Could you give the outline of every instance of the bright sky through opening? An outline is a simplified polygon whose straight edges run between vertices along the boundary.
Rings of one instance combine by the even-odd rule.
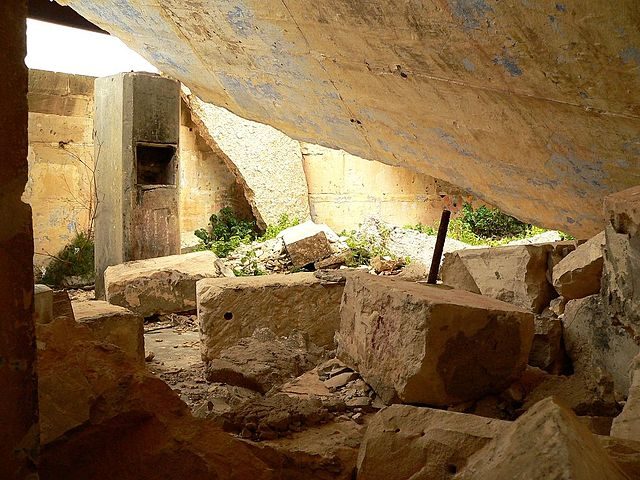
[[[36,69],[98,77],[112,75],[122,72],[136,71],[157,72],[156,68],[114,36],[28,19],[27,24],[27,56],[25,62],[30,69]]]

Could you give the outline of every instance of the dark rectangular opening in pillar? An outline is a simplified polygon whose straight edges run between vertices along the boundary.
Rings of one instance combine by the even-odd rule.
[[[137,181],[137,185],[175,185],[175,169],[176,146],[165,144],[136,143],[136,159]]]

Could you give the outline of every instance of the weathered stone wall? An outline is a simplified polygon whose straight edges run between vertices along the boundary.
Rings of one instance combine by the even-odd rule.
[[[451,191],[450,186],[432,177],[401,167],[387,165],[379,162],[366,160],[343,151],[330,149],[313,144],[301,143],[306,177],[308,187],[311,216],[316,223],[325,223],[338,232],[355,228],[368,217],[375,216],[386,222],[400,226],[411,224],[438,225],[446,200],[441,196],[457,192]]]
[[[54,255],[72,239],[77,231],[87,231],[89,220],[90,184],[94,162],[92,133],[93,125],[93,78],[45,71],[31,70],[29,74],[29,91],[28,95],[29,109],[29,180],[22,199],[32,206],[35,249],[34,264],[38,268],[46,265],[50,260],[50,255]]]
[[[20,200],[28,175],[27,150],[27,123],[28,119],[27,94],[28,77],[24,61],[26,53],[26,24],[27,6],[25,0],[0,2],[0,44],[2,48],[3,80],[0,84],[0,150],[2,154],[0,174],[0,302],[2,313],[0,324],[0,418],[2,437],[0,444],[0,478],[13,479],[36,478],[35,467],[39,445],[35,339],[33,298],[34,290],[32,270],[33,244],[30,207]]]

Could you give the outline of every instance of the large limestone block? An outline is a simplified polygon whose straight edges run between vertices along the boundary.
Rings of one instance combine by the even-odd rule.
[[[461,250],[446,254],[441,271],[443,283],[452,287],[492,297],[538,313],[547,306],[554,295],[553,289],[547,278],[548,256],[552,249],[549,244],[535,245],[507,246],[503,247]]]
[[[455,480],[538,479],[575,480],[626,480],[627,476],[609,456],[601,444],[570,410],[550,397],[538,403],[530,410],[506,428],[485,447],[474,454]]]
[[[105,284],[106,298],[109,303],[122,306],[144,317],[160,313],[172,313],[192,310],[196,309],[196,283],[199,279],[230,275],[214,253],[207,251],[128,262],[107,268],[105,272]]]
[[[347,277],[341,310],[341,323],[338,338],[338,357],[358,372],[386,403],[396,401],[437,405],[448,405],[476,399],[488,393],[498,391],[509,385],[525,368],[534,333],[533,315],[512,305],[490,298],[458,290],[453,290],[384,278],[362,273]]]
[[[289,275],[281,274],[254,277],[216,278],[204,279],[197,283],[198,316],[200,327],[202,355],[204,360],[211,360],[219,354],[221,350],[234,344],[242,338],[251,336],[257,328],[267,327],[276,334],[287,336],[295,329],[308,334],[310,341],[319,346],[332,346],[334,335],[340,324],[340,316],[339,309],[344,286],[338,282],[324,281],[315,277],[313,273],[298,273]]]
[[[560,261],[553,269],[552,279],[554,287],[559,294],[568,299],[582,298],[600,292],[603,263],[603,247],[605,243],[605,234],[602,232],[580,246]]]
[[[562,319],[563,325],[563,335],[566,352],[572,361],[574,370],[597,381],[602,375],[609,376],[613,380],[615,389],[624,396],[629,389],[630,381],[628,375],[632,359],[640,352],[640,347],[630,338],[624,328],[619,325],[613,325],[605,313],[602,301],[599,295],[593,295],[582,299],[574,300],[567,303]]]
[[[405,405],[392,405],[378,412],[370,422],[362,442],[358,458],[357,480],[449,480],[454,472],[461,470],[470,456],[485,445],[499,433],[509,426],[509,422],[472,415]]]
[[[628,397],[622,412],[614,419],[611,430],[611,435],[617,437],[640,442],[640,355],[635,360],[634,368],[632,371],[632,382],[628,393]]]
[[[333,253],[329,239],[337,236],[326,225],[316,224],[310,221],[286,229],[279,234],[283,241],[288,254],[292,262],[293,266],[299,268],[309,264],[316,262],[332,255]]]
[[[76,321],[88,327],[99,341],[116,345],[126,354],[138,362],[144,363],[145,354],[144,347],[144,329],[142,317],[122,307],[110,304],[104,301],[93,300],[89,301],[71,302]]]
[[[604,269],[603,290],[607,313],[614,321],[625,327],[631,337],[640,345],[640,185],[617,193],[605,198],[604,211],[607,222],[605,228],[606,244],[604,254]]]
[[[45,285],[39,284],[34,285],[34,318],[36,323],[48,323],[52,321],[53,317],[53,308],[54,294],[53,290]]]

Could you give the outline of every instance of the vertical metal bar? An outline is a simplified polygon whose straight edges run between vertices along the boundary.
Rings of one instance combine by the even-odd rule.
[[[439,227],[435,246],[427,283],[432,284],[436,284],[445,242],[451,213],[449,210],[443,210]]]

